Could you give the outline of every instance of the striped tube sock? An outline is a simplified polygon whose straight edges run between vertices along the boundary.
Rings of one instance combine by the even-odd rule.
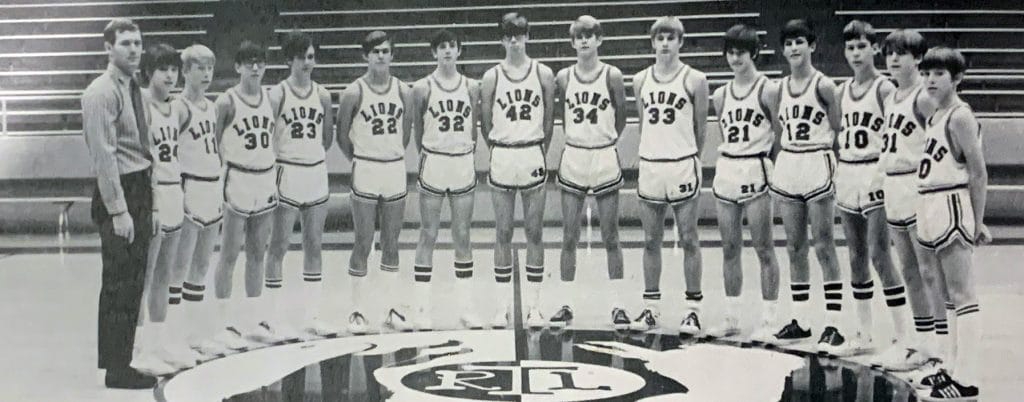
[[[185,340],[192,337],[201,338],[205,338],[209,331],[209,307],[204,311],[203,306],[200,302],[204,300],[205,286],[195,284],[185,281],[182,285],[182,321],[187,324],[183,325],[181,330],[185,332]]]
[[[916,341],[910,346],[914,346],[924,349],[927,355],[935,356],[935,352],[938,348],[933,344],[935,327],[934,326],[934,318],[931,316],[915,316],[913,317],[915,328],[915,337]]]
[[[430,300],[430,287],[432,276],[432,266],[420,265],[414,265],[414,276],[415,280],[414,285],[414,291],[417,304],[415,310],[421,312],[429,310]]]
[[[513,299],[512,290],[512,278],[513,266],[506,266],[504,267],[494,267],[494,271],[498,303],[498,306],[506,309],[510,306]]]
[[[872,280],[860,283],[852,282],[851,284],[855,307],[856,309],[858,322],[857,327],[865,331],[870,332],[873,327],[873,316],[871,308],[871,302],[873,298],[873,287],[874,285]]]
[[[907,326],[909,322],[909,317],[911,313],[906,298],[906,292],[904,286],[900,285],[883,289],[887,305],[892,315],[895,336],[898,341],[905,341],[908,337],[908,330]]]
[[[455,261],[454,264],[455,278],[456,276],[455,287],[456,295],[459,305],[464,306],[465,309],[470,310],[470,307],[475,305],[472,302],[472,295],[470,291],[470,285],[473,274],[473,267],[474,265],[472,261],[463,262]]]
[[[176,305],[180,304],[181,300],[182,292],[182,287],[178,286],[169,286],[168,301],[168,305]]]
[[[304,320],[303,324],[309,324],[314,320],[320,317],[322,309],[326,303],[323,299],[323,289],[322,272],[303,272],[303,293],[305,298],[304,315]]]
[[[539,302],[540,292],[540,288],[544,275],[544,266],[532,266],[528,264],[525,265],[526,277],[527,280],[524,285],[524,289],[526,293],[524,303],[529,307],[537,307]]]
[[[810,283],[791,282],[792,311],[792,315],[804,329],[810,327],[809,323],[810,315],[809,313],[810,305],[809,301],[810,297]]]
[[[843,282],[825,282],[823,285],[826,311],[825,318],[827,326],[832,326],[841,330],[840,324],[842,316],[842,308],[843,286]],[[861,323],[866,327],[871,323]]]
[[[700,312],[701,308],[701,301],[703,300],[703,296],[701,291],[692,292],[688,291],[684,291],[684,296],[686,307],[690,310],[694,312]]]
[[[265,318],[271,320],[272,323],[279,323],[283,315],[284,309],[280,302],[280,297],[282,290],[283,282],[282,278],[268,278],[265,278],[264,293],[255,301],[261,306],[256,309],[261,319]]]
[[[651,309],[656,312],[658,311],[658,306],[660,305],[661,297],[661,293],[659,289],[655,288],[656,289],[646,289],[643,294],[643,299],[645,307]]]
[[[455,261],[454,264],[455,277],[458,279],[468,279],[472,278],[473,274],[473,269],[474,265],[473,261],[459,262],[461,261]]]
[[[352,275],[353,271],[349,270],[349,306],[351,312],[358,312],[362,313],[361,306],[362,308],[362,291],[366,284],[366,273],[364,272],[360,275]]]
[[[953,372],[956,379],[964,386],[979,385],[979,366],[980,360],[979,356],[981,340],[981,321],[979,305],[975,303],[962,306],[956,310],[957,318],[957,352]]]

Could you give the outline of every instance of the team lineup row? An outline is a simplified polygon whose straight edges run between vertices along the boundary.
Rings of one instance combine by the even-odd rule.
[[[291,75],[268,90],[260,86],[267,63],[266,48],[245,40],[233,59],[241,81],[211,103],[203,95],[213,78],[214,54],[200,44],[179,53],[165,44],[149,47],[142,63],[148,124],[152,139],[154,198],[161,231],[153,247],[156,262],[148,298],[151,323],[136,367],[158,375],[247,347],[249,342],[275,343],[300,337],[334,336],[341,332],[322,316],[321,240],[328,198],[326,152],[334,141],[353,164],[351,187],[355,239],[350,257],[349,333],[366,333],[369,326],[360,306],[364,289],[393,290],[399,266],[397,243],[407,186],[404,156],[410,141],[421,151],[418,181],[421,227],[414,265],[414,298],[398,296],[382,324],[394,330],[431,329],[430,286],[434,250],[444,198],[450,202],[455,253],[454,271],[460,299],[472,306],[468,280],[474,273],[469,234],[475,184],[474,151],[479,136],[491,150],[488,174],[495,214],[494,291],[492,328],[509,326],[514,196],[521,195],[527,244],[523,298],[529,327],[571,325],[573,300],[563,291],[564,306],[546,321],[537,308],[544,271],[542,228],[547,173],[545,163],[556,115],[562,115],[566,145],[558,166],[564,227],[559,279],[574,281],[582,208],[587,195],[596,196],[610,281],[624,278],[617,232],[619,189],[624,182],[616,144],[626,125],[627,106],[622,71],[598,58],[603,32],[599,21],[587,15],[575,20],[568,31],[578,62],[556,73],[528,56],[529,24],[523,15],[509,12],[499,23],[505,59],[476,82],[456,70],[462,42],[444,29],[430,40],[438,69],[410,86],[390,75],[394,44],[385,32],[373,31],[361,42],[367,72],[341,92],[337,116],[329,92],[312,80],[318,46],[304,33],[290,33],[281,45]],[[895,371],[921,370],[914,385],[931,388],[930,399],[951,400],[977,397],[978,306],[970,266],[973,246],[990,238],[982,222],[986,179],[977,119],[955,92],[966,66],[959,52],[942,46],[929,50],[918,32],[899,29],[881,40],[868,23],[853,20],[844,30],[844,54],[855,78],[838,86],[811,65],[817,42],[809,21],[789,20],[779,35],[791,75],[773,81],[756,70],[760,44],[756,30],[740,24],[727,31],[722,52],[735,78],[711,94],[705,74],[679,61],[685,30],[678,18],[662,17],[649,30],[656,63],[636,74],[633,83],[640,123],[638,194],[644,238],[644,311],[631,319],[615,294],[608,298],[613,327],[643,332],[659,328],[661,250],[666,212],[674,215],[684,256],[685,312],[679,333],[723,337],[739,334],[742,222],[745,215],[761,268],[764,319],[749,339],[777,346],[808,341],[812,336],[808,253],[812,245],[824,274],[825,323],[816,347],[822,352],[843,357],[872,351],[873,264],[892,314],[896,335],[883,341],[875,363]],[[697,195],[701,186],[700,160],[709,110],[716,112],[722,135],[713,186],[724,249],[725,318],[705,330],[700,321],[702,263],[697,231]],[[278,313],[283,259],[296,218],[302,220],[305,312],[300,333]],[[222,245],[215,273],[216,306],[199,308],[225,324],[215,334],[159,335],[186,331],[179,320],[165,317],[196,315],[217,237]],[[788,321],[777,315],[779,270],[772,242],[772,197],[779,200],[789,257],[792,300]],[[850,284],[857,312],[855,320],[842,315],[843,283],[832,234],[835,205],[839,208],[850,253]],[[247,298],[229,303],[233,266],[244,244]],[[382,251],[379,278],[364,284],[378,214]],[[108,27],[118,34],[109,49],[113,66],[134,30],[114,22]],[[467,328],[484,327],[468,307],[460,319]],[[891,78],[880,75],[873,62],[883,52]],[[171,97],[180,68],[185,81],[181,96]],[[895,247],[902,270],[891,261],[890,243]]]

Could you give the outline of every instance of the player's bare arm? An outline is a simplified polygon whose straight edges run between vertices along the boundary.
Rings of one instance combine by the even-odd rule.
[[[232,97],[227,92],[223,93],[216,99],[215,103],[217,114],[215,133],[218,145],[223,143],[223,135],[227,127],[227,123],[233,120],[234,107]]]
[[[984,211],[987,200],[987,185],[988,177],[979,134],[979,123],[968,108],[957,108],[950,117],[948,131],[952,146],[956,148],[953,152],[955,156],[958,152],[965,161],[969,176],[968,186],[976,225],[975,239],[984,243],[988,242],[990,236],[983,223]]]
[[[761,103],[769,113],[768,117],[771,123],[774,136],[774,140],[772,144],[771,157],[774,160],[776,156],[781,149],[781,145],[782,126],[779,120],[779,106],[781,99],[781,81],[769,79],[764,85],[760,100]]]
[[[567,87],[567,78],[570,68],[567,67],[562,69],[556,74],[555,81],[556,94],[554,106],[554,114],[555,118],[562,118],[562,123],[563,132],[564,134],[565,125],[564,106]]]
[[[405,109],[402,119],[403,137],[403,148],[408,147],[412,134],[412,129],[414,118],[414,114],[418,113],[417,110],[418,109],[414,103],[412,87],[401,81],[399,89],[399,94]]]
[[[538,63],[539,76],[542,87],[544,106],[545,104],[543,125],[544,139],[543,143],[545,151],[550,149],[550,144],[553,134],[554,112],[554,99],[555,89],[554,74],[548,66]]]
[[[698,155],[702,151],[706,136],[709,102],[709,86],[705,73],[693,69],[693,73],[687,79],[686,85],[694,95],[694,108],[693,117],[694,131]]]
[[[354,82],[341,93],[339,103],[335,136],[341,151],[349,160],[352,160],[354,151],[352,142],[349,136],[353,117],[360,101],[360,90],[358,85]]]
[[[413,130],[415,145],[418,149],[422,149],[422,140],[424,133],[424,118],[430,91],[428,82],[429,76],[416,82],[413,86],[413,110],[410,112],[414,115],[415,122]]]
[[[623,75],[620,69],[614,66],[609,66],[609,70],[607,78],[613,105],[615,109],[615,128],[617,133],[621,135],[626,125],[627,111],[626,102],[625,87]]]
[[[330,92],[322,87],[318,87],[318,94],[324,115],[324,122],[321,135],[322,137],[324,149],[329,150],[333,142],[334,138],[333,134],[334,130],[334,117],[333,104]]]
[[[480,106],[481,90],[481,82],[476,80],[470,79],[468,77],[464,78],[468,80],[468,85],[471,104],[474,105],[471,115],[471,135],[475,144],[478,140],[480,130],[477,126],[481,120],[481,111],[482,107]]]
[[[479,108],[481,120],[482,136],[487,145],[490,146],[489,135],[493,127],[492,120],[492,109],[494,101],[494,95],[496,90],[497,76],[497,68],[496,67],[487,71],[484,75],[480,88],[480,106]]]

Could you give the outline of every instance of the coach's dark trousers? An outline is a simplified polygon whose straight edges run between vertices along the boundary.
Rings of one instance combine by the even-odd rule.
[[[112,217],[108,213],[96,188],[91,209],[93,221],[98,225],[101,242],[102,268],[102,283],[99,297],[98,322],[98,367],[102,369],[112,369],[127,368],[131,362],[136,328],[144,286],[149,246],[152,232],[153,197],[149,169],[122,175],[121,180],[128,211],[134,223],[134,242],[130,243],[124,238],[115,235]]]

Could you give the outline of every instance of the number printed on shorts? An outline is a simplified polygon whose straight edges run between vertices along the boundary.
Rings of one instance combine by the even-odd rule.
[[[883,190],[876,190],[878,191],[870,192],[868,193],[869,201],[872,202],[880,201],[884,201],[884,194]]]
[[[680,193],[684,193],[685,194],[690,193],[694,191],[694,184],[692,183],[683,183],[685,184],[680,184],[678,188]]]
[[[741,185],[740,190],[741,188],[741,194],[750,194],[755,193],[759,190],[757,185],[752,183],[753,184],[749,184]]]

